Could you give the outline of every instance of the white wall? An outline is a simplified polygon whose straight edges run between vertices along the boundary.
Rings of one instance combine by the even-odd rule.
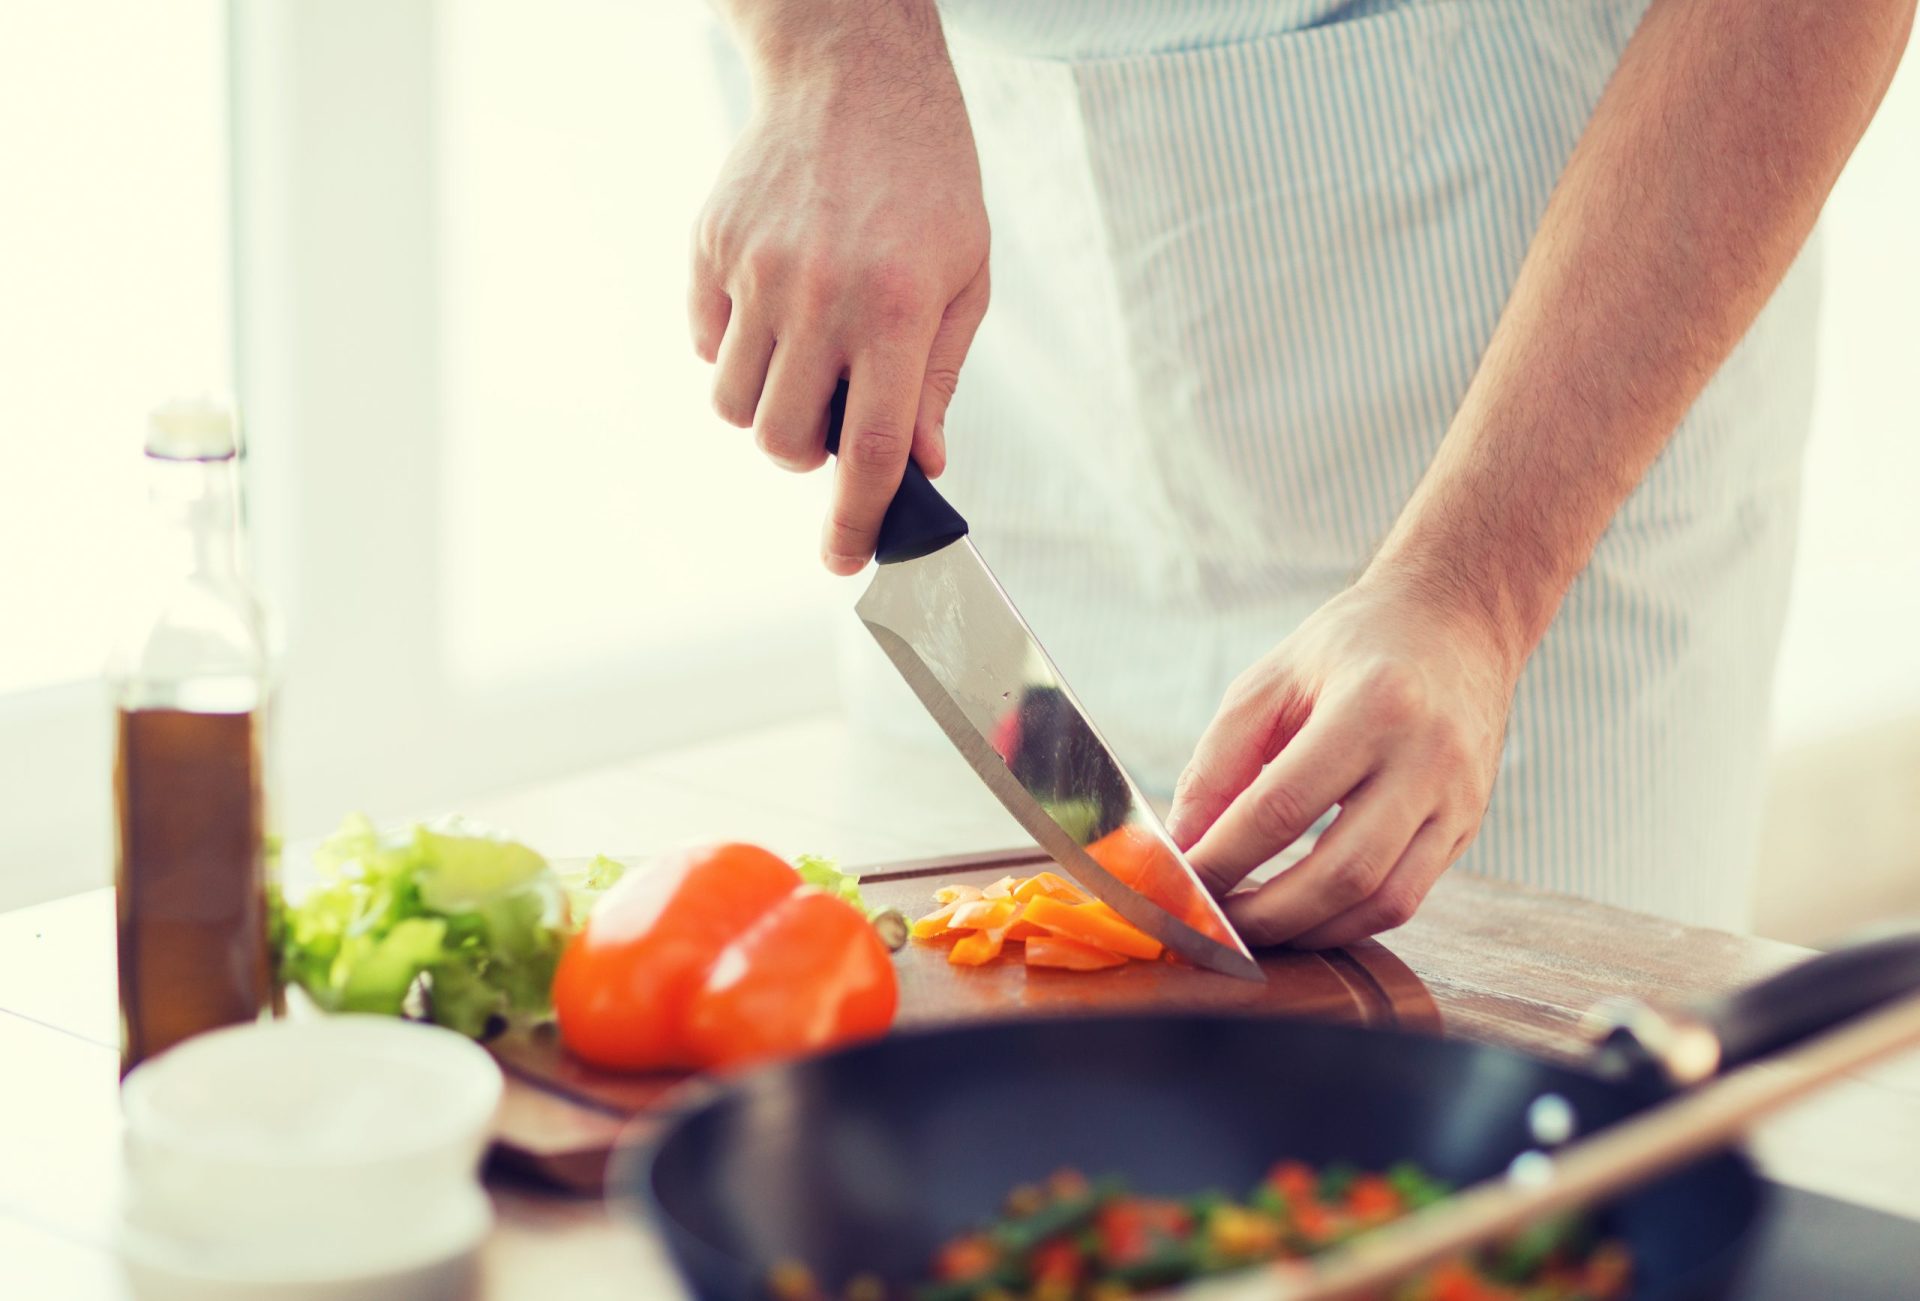
[[[1920,392],[1920,59],[1910,49],[1885,102],[1831,197],[1823,220],[1827,272],[1817,397],[1805,470],[1802,539],[1776,683],[1775,754],[1763,829],[1754,925],[1764,935],[1816,945],[1892,916],[1920,916]]]
[[[1802,539],[1776,687],[1776,736],[1783,747],[1826,739],[1884,720],[1920,716],[1920,58],[1910,50],[1882,107],[1831,197],[1823,217],[1826,270],[1816,402],[1805,473]]]

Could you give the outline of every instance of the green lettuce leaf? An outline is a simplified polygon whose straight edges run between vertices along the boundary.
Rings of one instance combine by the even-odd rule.
[[[560,883],[565,897],[570,927],[576,930],[584,925],[594,904],[602,894],[625,874],[628,866],[606,855],[598,855],[583,867],[559,872]]]
[[[833,860],[813,855],[801,854],[795,863],[796,870],[805,884],[818,888],[851,904],[865,914],[869,912],[860,893],[858,875],[841,871]]]
[[[416,980],[440,961],[444,953],[445,921],[437,918],[413,917],[399,921],[382,935],[363,934],[351,937],[334,961],[340,980],[328,984],[337,993],[340,1010],[399,1015]]]
[[[418,826],[413,831],[421,868],[417,879],[423,904],[437,911],[448,912],[479,906],[551,875],[547,863],[538,853],[498,833],[458,820],[447,820],[436,827]]]
[[[352,815],[315,852],[321,883],[296,904],[276,899],[273,926],[283,980],[299,986],[323,1009],[402,1014],[417,985],[431,1019],[470,1035],[481,1035],[503,1020],[544,1015],[549,1010],[551,980],[565,937],[566,908],[559,881],[538,853],[498,833],[459,820],[381,830],[361,815]]]

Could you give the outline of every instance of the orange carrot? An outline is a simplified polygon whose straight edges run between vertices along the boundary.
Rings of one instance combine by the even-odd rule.
[[[987,930],[974,930],[964,935],[949,952],[948,962],[957,965],[983,965],[999,956],[1002,950],[1006,933],[1005,928]]]
[[[1023,910],[1021,915],[1015,919],[1009,928],[1006,937],[1007,942],[1023,942],[1032,938],[1049,934],[1045,929],[1026,919]]]
[[[1160,956],[1163,946],[1101,904],[1069,905],[1045,895],[1028,901],[1025,915],[1027,920],[1052,932],[1123,956],[1151,960]]]
[[[1029,938],[1025,944],[1025,959],[1028,966],[1049,967],[1081,971],[1104,969],[1125,964],[1127,959],[1110,951],[1059,935],[1040,934]]]
[[[1009,899],[983,899],[958,905],[949,924],[953,929],[974,930],[985,930],[1005,927],[1010,925],[1019,906]]]
[[[949,902],[932,912],[913,921],[909,928],[909,933],[912,938],[925,940],[934,938],[952,929],[952,919],[960,904]]]
[[[1083,903],[1089,898],[1084,891],[1071,882],[1051,871],[1044,871],[1015,884],[1013,897],[1024,902],[1042,894],[1069,903]]]

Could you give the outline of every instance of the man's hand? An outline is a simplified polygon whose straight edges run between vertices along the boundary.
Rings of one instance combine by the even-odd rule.
[[[1495,774],[1519,665],[1503,639],[1415,586],[1371,576],[1323,606],[1279,647],[1235,681],[1178,784],[1168,827],[1208,886],[1222,893],[1291,844],[1337,803],[1340,814],[1305,858],[1270,881],[1226,898],[1227,913],[1248,943],[1332,948],[1408,921],[1435,880],[1463,851],[1479,827]]]
[[[823,464],[827,405],[839,378],[849,378],[849,401],[821,553],[829,570],[856,574],[872,555],[880,522],[911,453],[930,476],[943,469],[945,412],[988,299],[988,229],[971,132],[931,0],[904,5],[883,0],[735,0],[729,7],[755,72],[755,115],[729,156],[696,228],[689,313],[696,351],[716,367],[713,404],[725,420],[755,430],[757,444],[779,465],[800,472]]]

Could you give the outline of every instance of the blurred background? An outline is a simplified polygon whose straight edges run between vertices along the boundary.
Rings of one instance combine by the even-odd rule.
[[[512,793],[689,743],[834,711],[831,631],[854,595],[813,561],[825,483],[777,473],[708,410],[706,369],[691,355],[682,314],[687,233],[727,141],[712,27],[703,6],[610,0],[330,0],[70,0],[57,4],[0,4],[0,155],[12,196],[0,225],[0,665],[0,910],[103,884],[110,874],[107,707],[98,681],[143,502],[139,446],[145,410],[167,395],[204,389],[238,393],[248,430],[250,512],[260,575],[284,622],[286,683],[278,721],[280,823],[294,839],[320,834],[355,807],[377,815],[512,804]],[[1827,208],[1820,391],[1806,467],[1801,555],[1776,690],[1775,761],[1757,920],[1761,932],[1806,942],[1920,903],[1920,400],[1920,75],[1911,56]]]

